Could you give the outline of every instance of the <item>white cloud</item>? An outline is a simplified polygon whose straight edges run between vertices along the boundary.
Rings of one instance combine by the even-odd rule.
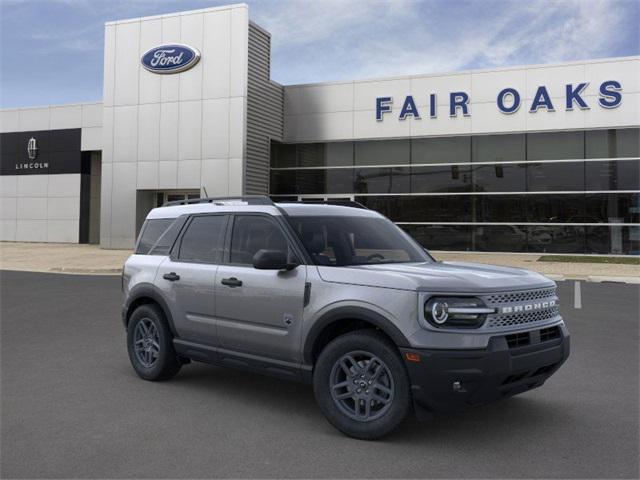
[[[274,70],[275,79],[286,83],[453,71],[464,69],[535,63],[546,63],[609,56],[620,39],[622,26],[629,9],[635,8],[635,3],[592,0],[486,2],[407,1],[338,1],[334,0],[307,2],[288,0],[251,4],[251,17],[272,33]]]

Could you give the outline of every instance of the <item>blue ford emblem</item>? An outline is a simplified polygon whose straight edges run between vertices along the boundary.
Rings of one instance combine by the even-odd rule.
[[[196,49],[187,45],[177,44],[169,44],[155,47],[147,51],[141,58],[141,62],[145,69],[155,73],[163,74],[176,73],[184,71],[194,66],[200,60],[200,52]]]

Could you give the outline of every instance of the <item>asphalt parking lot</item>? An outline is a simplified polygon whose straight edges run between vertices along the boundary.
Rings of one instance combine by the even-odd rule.
[[[572,355],[564,367],[541,388],[503,402],[461,414],[439,417],[426,424],[409,419],[395,434],[375,443],[345,438],[324,420],[307,386],[199,364],[188,365],[174,380],[162,383],[145,382],[137,378],[128,363],[120,317],[120,278],[116,276],[81,276],[4,271],[0,273],[1,353],[1,478],[159,478],[248,477],[390,478],[394,477],[553,478],[638,478],[639,420],[639,287],[635,285],[582,283],[581,309],[574,309],[574,282],[561,282],[562,311],[572,334]]]

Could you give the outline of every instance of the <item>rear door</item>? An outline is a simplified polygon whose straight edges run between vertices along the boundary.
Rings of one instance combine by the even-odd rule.
[[[300,361],[300,348],[306,274],[306,268],[303,264],[290,271],[264,270],[255,269],[252,264],[253,257],[259,249],[284,250],[295,256],[290,239],[279,222],[271,216],[256,214],[235,214],[233,220],[228,250],[225,255],[227,261],[219,267],[216,277],[216,314],[218,327],[219,343],[222,349],[252,354],[275,359],[296,362]]]
[[[225,233],[229,215],[221,214],[193,215],[185,226],[181,236],[174,246],[170,257],[159,267],[157,284],[161,287],[171,306],[175,328],[181,339],[213,346],[217,344],[214,285],[217,270],[222,257]]]

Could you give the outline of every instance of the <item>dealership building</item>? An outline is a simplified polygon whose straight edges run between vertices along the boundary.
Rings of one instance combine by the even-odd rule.
[[[270,79],[270,34],[250,20],[248,6],[237,5],[106,23],[105,27],[103,102],[0,110],[0,234],[3,241],[98,243],[104,248],[131,248],[148,210],[165,202],[205,196],[269,195],[275,200],[354,200],[389,217],[428,248],[442,250],[620,254],[640,254],[640,56],[438,74],[296,85],[280,85]]]

